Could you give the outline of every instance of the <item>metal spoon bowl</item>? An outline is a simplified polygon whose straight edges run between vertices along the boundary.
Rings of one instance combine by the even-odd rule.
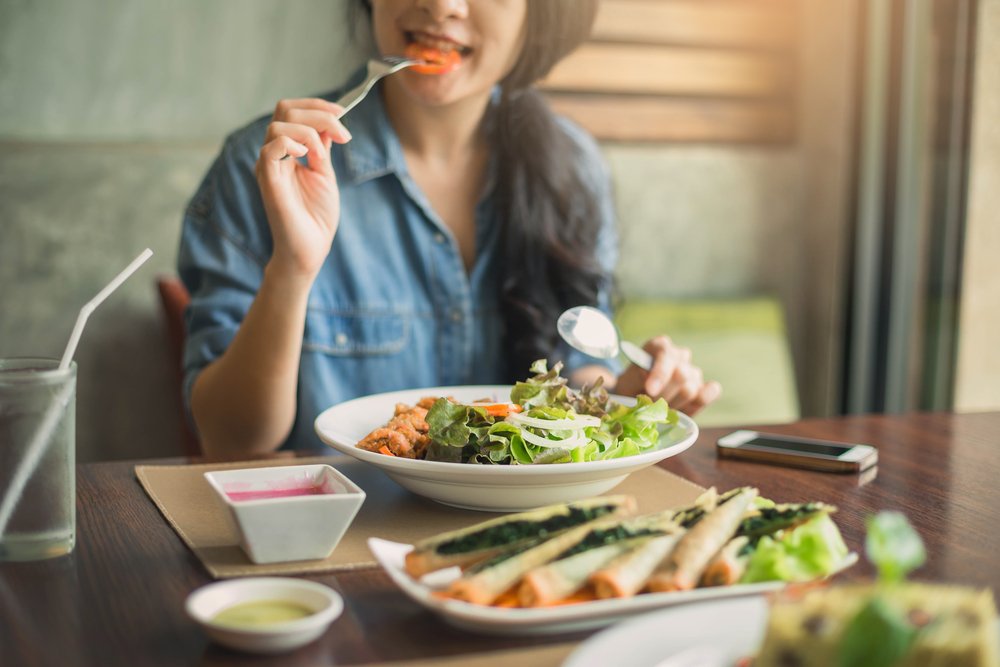
[[[651,369],[653,359],[645,350],[631,342],[621,340],[619,331],[610,318],[601,310],[587,306],[577,306],[564,311],[557,320],[557,329],[561,337],[572,347],[593,357],[604,359],[616,358],[621,352],[632,363],[647,371]]]

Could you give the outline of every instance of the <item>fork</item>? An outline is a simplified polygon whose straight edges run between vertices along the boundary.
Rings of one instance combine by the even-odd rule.
[[[367,64],[367,76],[360,84],[346,93],[335,102],[344,109],[337,118],[342,118],[361,101],[378,81],[386,76],[415,65],[423,64],[423,61],[396,56],[381,56],[383,57],[370,59]],[[284,161],[290,158],[290,155],[286,154],[279,160]]]
[[[370,59],[367,64],[367,76],[363,82],[343,95],[336,103],[344,108],[339,117],[343,117],[367,95],[377,81],[386,76],[415,65],[422,64],[422,61],[396,56],[381,56],[383,57]]]

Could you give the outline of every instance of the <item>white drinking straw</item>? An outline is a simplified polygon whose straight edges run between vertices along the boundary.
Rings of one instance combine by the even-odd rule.
[[[33,474],[45,452],[71,393],[72,385],[66,383],[57,395],[43,417],[39,427],[16,471],[0,506],[0,539],[2,539],[9,521],[23,492],[24,487]],[[82,307],[59,365],[59,370],[66,370],[70,364],[85,324],[90,315],[97,307],[153,254],[148,247],[137,257],[89,302]]]

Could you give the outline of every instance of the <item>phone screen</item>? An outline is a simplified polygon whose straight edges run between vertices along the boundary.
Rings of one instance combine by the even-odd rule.
[[[783,450],[823,456],[838,457],[853,447],[814,442],[792,441],[776,439],[772,437],[762,436],[753,439],[743,444],[744,447],[765,447],[771,449]]]

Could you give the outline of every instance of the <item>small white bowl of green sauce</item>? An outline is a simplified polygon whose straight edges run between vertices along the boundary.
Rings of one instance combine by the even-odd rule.
[[[203,627],[210,638],[222,645],[247,652],[274,654],[289,651],[305,645],[320,637],[343,610],[343,601],[340,595],[325,585],[302,579],[283,577],[257,577],[222,581],[207,585],[196,590],[189,595],[186,602],[186,610],[189,616]]]

